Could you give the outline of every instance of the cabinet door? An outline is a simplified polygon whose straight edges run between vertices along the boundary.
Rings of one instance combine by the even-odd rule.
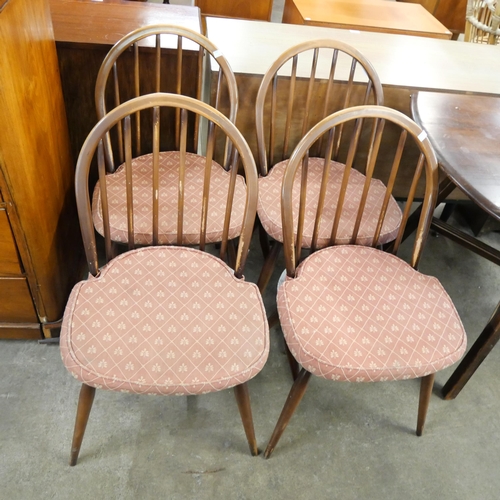
[[[36,314],[30,291],[25,278],[21,277],[11,278],[0,278],[0,323],[18,323],[16,322],[34,323],[38,322],[38,318]]]
[[[38,315],[42,321],[56,321],[61,318],[68,295],[77,278],[81,247],[74,195],[74,169],[70,155],[66,116],[61,88],[58,63],[48,0],[10,0],[4,4],[0,1],[0,51],[0,168],[3,179],[2,195],[9,204],[9,220],[21,258],[23,276],[27,278]],[[21,284],[19,290],[26,288]]]
[[[15,244],[7,214],[5,209],[0,208],[0,276],[13,275],[21,274],[22,270],[19,261],[17,249]]]

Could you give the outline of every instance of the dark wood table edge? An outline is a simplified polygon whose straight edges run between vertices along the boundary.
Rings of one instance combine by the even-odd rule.
[[[489,320],[481,333],[443,387],[441,392],[444,399],[449,400],[454,399],[461,391],[471,377],[500,339],[500,301]],[[431,228],[455,242],[500,266],[500,251],[472,237],[441,220],[433,218]],[[462,187],[457,185],[447,176],[440,184],[438,190],[437,204],[441,203],[455,187],[465,192]],[[411,95],[411,111],[413,119],[426,131],[418,111],[418,93]],[[442,169],[446,174],[446,164],[442,163],[439,153],[435,147],[431,135],[429,139],[435,150]],[[409,236],[416,226],[411,227],[409,223],[405,232],[405,237]]]

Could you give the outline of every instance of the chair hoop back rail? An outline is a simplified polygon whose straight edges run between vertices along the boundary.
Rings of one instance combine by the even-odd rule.
[[[329,39],[319,39],[301,43],[285,51],[271,66],[264,75],[258,92],[255,111],[260,174],[265,176],[273,164],[275,147],[279,144],[283,144],[282,152],[279,161],[288,158],[290,150],[294,147],[291,127],[296,123],[294,112],[299,106],[294,100],[298,80],[307,80],[307,93],[302,112],[302,120],[298,122],[299,140],[313,124],[337,110],[358,104],[369,104],[371,98],[374,104],[383,105],[384,101],[382,86],[373,65],[356,49],[342,42]],[[277,137],[276,119],[278,104],[278,73],[292,59],[292,64],[289,79],[290,90],[286,105],[286,118],[282,142]],[[327,81],[327,86],[319,117],[313,114],[313,107],[318,98],[314,95],[315,81]],[[318,77],[318,62],[320,54],[328,50],[332,51],[330,59],[328,76]],[[300,77],[299,55],[312,52],[310,70],[306,72],[304,66],[304,74],[309,76]],[[266,99],[271,85],[271,102],[268,139],[266,141],[265,122]],[[366,88],[359,103],[354,93],[354,89],[360,82],[364,82]],[[340,83],[345,83],[342,102],[333,102],[337,97]],[[341,54],[350,58],[350,64],[344,63],[344,67],[338,62]],[[338,104],[337,109],[332,106]]]
[[[257,95],[255,111],[260,174],[259,185],[259,203],[258,210],[261,248],[266,259],[258,280],[258,286],[262,292],[268,284],[281,248],[282,234],[279,193],[283,174],[290,153],[311,126],[335,111],[359,104],[369,104],[384,105],[383,90],[378,75],[369,61],[356,49],[344,43],[329,39],[320,39],[301,43],[289,49],[279,56],[264,75]],[[333,160],[338,156],[344,130],[341,125],[336,132]],[[325,153],[324,141],[319,141],[311,155],[318,163]],[[308,180],[311,191],[317,192],[317,177],[313,173],[314,180]],[[308,233],[304,241],[305,247],[310,246],[312,235]],[[392,231],[385,231],[381,240],[390,239]],[[360,230],[363,238],[365,231],[364,225]],[[318,164],[313,166],[317,174]],[[399,211],[394,202],[392,208]],[[326,238],[322,234],[321,243]],[[306,212],[312,213],[313,207]],[[400,216],[396,212],[395,219]],[[318,240],[316,235],[314,246]]]
[[[131,116],[147,108],[153,108],[153,174],[151,182],[153,244],[158,244],[159,195],[160,107],[173,107],[181,112],[180,149],[181,162],[178,181],[178,193],[177,244],[183,244],[184,190],[188,111],[192,112],[209,120],[207,136],[207,148],[203,202],[200,225],[200,249],[204,249],[208,214],[208,202],[210,182],[210,169],[214,147],[215,126],[224,130],[234,146],[228,194],[228,205],[225,212],[223,235],[220,253],[221,259],[225,260],[227,249],[227,237],[231,214],[231,207],[237,179],[237,165],[240,159],[244,169],[247,197],[244,201],[242,224],[235,269],[237,276],[241,276],[247,255],[254,221],[257,201],[257,174],[254,160],[249,147],[234,124],[217,110],[193,98],[171,94],[156,93],[138,97],[131,101],[127,101],[108,113],[93,129],[82,147],[76,170],[75,185],[77,197],[77,204],[89,270],[95,276],[98,272],[98,256],[88,188],[89,175],[92,159],[97,148],[99,179],[104,226],[105,247],[107,260],[111,259],[113,254],[110,233],[109,208],[107,200],[106,180],[108,176],[105,167],[103,139],[113,127],[124,121],[124,144],[126,181],[128,248],[134,249],[134,218],[132,173]]]
[[[204,94],[203,77],[205,67],[210,64],[209,58],[213,58],[219,65],[214,107],[219,109],[222,93],[226,85],[230,103],[229,118],[235,124],[238,108],[238,91],[235,77],[225,57],[209,39],[190,29],[173,25],[151,25],[136,30],[128,34],[113,46],[102,63],[96,82],[95,93],[95,103],[99,120],[108,112],[107,102],[117,107],[124,99],[121,92],[118,61],[121,55],[133,52],[133,89],[128,91],[126,98],[137,97],[145,93],[164,92],[183,94],[188,91],[193,75],[183,75],[183,59],[187,57],[184,51],[191,45],[197,45],[197,63],[196,86],[193,97],[201,100]],[[140,55],[142,47],[151,58],[154,50],[154,82],[142,82],[140,76],[143,65]],[[141,154],[143,138],[141,132],[141,121],[137,114],[134,137],[137,154]],[[162,55],[162,43],[166,36],[177,37],[175,48]],[[110,136],[106,138],[105,153],[108,170],[114,164]],[[118,129],[118,152],[121,164],[124,160],[123,145],[123,132],[119,124]],[[180,114],[177,110],[175,128],[175,143],[178,148],[180,135]],[[172,63],[175,56],[175,64],[168,67],[172,69],[166,74],[163,62],[167,59],[171,59]],[[194,126],[193,150],[197,148],[198,120]],[[112,86],[113,99],[108,99],[107,87]],[[224,164],[226,169],[230,154],[226,147],[226,160]],[[171,81],[170,75],[175,74],[175,82]],[[148,83],[152,87],[145,90],[141,86],[146,87]],[[127,84],[131,76],[126,74]],[[154,37],[154,43],[147,38]],[[107,82],[112,74],[111,83]]]
[[[306,190],[304,185],[301,190],[299,214],[296,228],[294,228],[292,205],[292,189],[298,169],[302,166],[302,176],[306,176],[310,146],[328,132],[327,154],[324,161],[324,176],[327,177],[332,160],[333,142],[336,128],[350,121],[356,121],[350,142],[330,240],[330,245],[338,244],[336,238],[345,200],[346,188],[352,169],[365,119],[374,118],[366,163],[366,177],[351,237],[350,244],[355,244],[365,208],[366,198],[375,169],[378,150],[381,143],[386,119],[398,125],[402,130],[389,177],[389,181],[381,208],[371,246],[378,247],[380,234],[398,172],[408,133],[419,143],[421,151],[406,202],[403,217],[393,244],[391,244],[392,252],[396,254],[402,241],[407,220],[414,200],[418,182],[423,172],[426,179],[422,213],[415,236],[414,247],[410,265],[417,268],[432,219],[432,215],[437,195],[438,179],[437,159],[426,135],[416,123],[401,113],[386,107],[368,106],[359,106],[340,111],[316,124],[297,145],[290,158],[283,178],[282,195],[282,208],[284,248],[288,276],[293,277],[301,254]],[[316,249],[316,242],[325,199],[326,183],[322,183],[311,252]]]

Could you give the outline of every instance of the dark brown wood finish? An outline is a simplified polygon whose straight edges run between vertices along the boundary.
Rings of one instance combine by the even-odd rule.
[[[319,39],[294,46],[277,58],[263,77],[257,95],[255,106],[255,120],[257,135],[257,146],[260,174],[265,177],[274,164],[289,158],[293,149],[311,126],[335,111],[359,104],[375,104],[380,105],[384,103],[383,91],[377,73],[369,61],[353,47],[338,41],[325,39]],[[261,271],[258,281],[260,291],[265,290],[274,269],[282,244],[275,241]],[[317,73],[317,66],[320,55],[328,59],[329,70],[326,77],[321,78]],[[343,132],[341,128],[336,135],[334,156],[338,155],[337,145],[340,145]],[[345,67],[347,71],[347,77],[345,81],[338,76]],[[312,156],[323,156],[315,149]],[[325,145],[319,145],[319,149],[323,149]]]
[[[70,458],[70,465],[72,466],[76,465],[80,449],[95,396],[96,388],[82,383],[78,402],[76,419],[72,443]]]
[[[434,384],[435,374],[433,373],[422,378],[421,383],[419,399],[419,403],[417,424],[416,433],[417,436],[421,436],[423,432],[424,427],[427,413]]]
[[[448,177],[448,181],[441,184],[440,190],[449,189],[450,182],[456,186],[481,208],[497,220],[500,220],[500,148],[498,140],[500,136],[500,98],[425,92],[418,92],[412,98],[412,112],[415,119],[426,130],[439,158],[441,167]],[[485,358],[500,339],[500,302],[481,334],[443,388],[442,392],[445,399],[452,399],[456,397]],[[500,266],[500,251],[487,245],[482,242],[443,222],[435,219],[432,225],[433,229]]]
[[[307,258],[301,246],[302,220],[305,208],[306,189],[302,180],[298,214],[294,214],[292,190],[300,168],[306,171],[311,151],[322,137],[328,146],[323,165],[323,183],[328,177],[328,172],[334,159],[345,165],[338,197],[329,246],[339,245],[336,232],[342,212],[347,183],[357,155],[362,154],[366,175],[366,179],[362,194],[357,202],[357,213],[350,244],[356,244],[357,233],[368,193],[370,178],[377,179],[381,162],[378,160],[379,146],[384,140],[384,134],[391,129],[398,131],[400,139],[393,151],[393,159],[390,163],[391,170],[382,202],[378,211],[378,222],[370,246],[377,247],[380,230],[387,212],[388,200],[396,184],[396,179],[399,173],[404,150],[410,142],[419,148],[420,155],[413,165],[405,165],[406,170],[413,172],[413,179],[405,199],[401,223],[393,245],[386,246],[385,250],[397,255],[415,198],[416,188],[420,179],[424,180],[425,190],[424,201],[419,216],[413,248],[407,261],[413,268],[417,268],[428,234],[437,196],[438,176],[437,161],[428,138],[417,124],[401,113],[386,107],[373,105],[354,107],[339,111],[319,122],[303,138],[292,153],[283,178],[281,194],[281,208],[283,228],[283,243],[287,276],[294,279],[298,264]],[[310,375],[303,367],[294,383],[265,452],[266,459],[271,455],[303,395]],[[422,434],[435,375],[431,374],[422,378],[416,434]],[[347,126],[341,140],[347,144],[347,151],[341,147],[340,157],[335,157],[333,145],[334,133],[343,126]],[[362,145],[359,139],[366,130],[371,140]],[[317,223],[324,219],[319,203],[315,218]],[[361,152],[366,148],[371,152],[367,155]],[[316,251],[313,244],[310,253]],[[310,329],[317,327],[311,322]]]
[[[228,118],[235,123],[238,106],[238,90],[234,75],[226,60],[214,44],[204,36],[190,29],[173,25],[151,25],[133,31],[117,42],[107,54],[98,73],[95,90],[95,99],[98,119],[102,118],[110,109],[131,98],[153,92],[166,92],[192,96],[201,100],[203,92],[202,77],[204,64],[210,64],[217,77],[214,88],[213,105],[218,109],[223,95],[229,102]],[[139,155],[151,151],[153,138],[150,127],[142,126],[143,117],[138,113],[134,122],[134,131],[132,137],[135,153]],[[162,133],[162,150],[171,150],[179,147],[182,123],[180,117],[180,111],[176,110],[175,120],[171,120],[168,116],[162,115],[161,124],[162,131],[173,123],[171,133]],[[189,137],[183,136],[188,142],[188,151],[196,153],[198,144],[198,123],[194,123],[189,130]],[[124,162],[123,147],[123,132],[121,126],[116,145],[118,164]],[[111,142],[106,144],[106,158],[108,170],[114,165]],[[176,49],[161,50],[161,46],[168,44],[174,45]]]
[[[70,159],[67,125],[49,7],[47,0],[11,0],[4,7],[0,15],[0,44],[2,51],[0,62],[0,123],[5,124],[0,135],[0,189],[4,203],[2,213],[4,219],[2,245],[10,245],[10,253],[1,255],[13,263],[12,234],[19,259],[17,277],[15,281],[2,279],[0,285],[1,293],[12,306],[5,306],[13,312],[5,317],[5,311],[0,312],[0,337],[5,337],[33,338],[36,325],[39,337],[45,323],[60,320],[68,294],[79,273],[80,246],[73,187],[74,169]],[[11,237],[5,232],[5,215],[12,232]],[[49,330],[44,330],[44,335],[51,336]],[[5,276],[3,268],[0,276]],[[12,289],[14,281],[18,284]]]
[[[245,383],[234,387],[235,396],[247,439],[250,449],[250,451],[253,456],[257,456],[259,452],[255,435],[252,413],[251,409],[249,392],[247,383]]]
[[[178,192],[184,193],[184,157],[186,153],[187,120],[195,121],[197,115],[207,121],[207,132],[200,133],[201,149],[211,149],[207,145],[213,136],[211,129],[218,129],[218,136],[227,136],[231,144],[229,149],[241,160],[231,162],[231,178],[229,182],[225,220],[230,219],[236,173],[240,164],[244,173],[247,188],[241,229],[234,261],[234,277],[242,279],[256,215],[258,183],[257,169],[249,147],[235,125],[219,111],[200,101],[184,96],[161,93],[154,93],[129,100],[107,113],[92,131],[84,145],[78,160],[75,177],[78,210],[89,271],[95,277],[99,271],[99,263],[95,233],[90,204],[89,173],[93,165],[93,156],[97,155],[101,186],[106,186],[106,179],[114,174],[106,175],[104,164],[104,137],[119,123],[123,124],[125,169],[131,171],[131,161],[133,157],[130,120],[136,113],[148,109],[153,111],[148,126],[154,129],[153,156],[158,157],[160,150],[160,135],[169,131],[162,131],[159,125],[158,114],[166,108],[175,108],[180,110],[181,121],[179,161],[177,180]],[[75,426],[70,464],[75,466],[90,411],[94,390],[83,384]],[[247,386],[243,383],[235,388],[235,395],[250,449],[253,455],[258,454]],[[128,248],[133,248],[135,239],[132,209],[130,207]],[[219,253],[220,259],[225,261],[228,235],[225,230]],[[106,256],[108,261],[113,258],[113,254],[108,229],[105,233],[105,247],[109,249]],[[179,215],[178,229],[182,236],[182,217],[185,213],[184,207],[180,204],[175,212]],[[129,174],[127,203],[131,205],[134,178]],[[205,214],[201,213],[199,226],[201,232],[206,221]],[[205,168],[210,174],[212,162],[205,162]],[[158,183],[151,186],[151,194],[159,189]],[[149,244],[157,246],[152,237]],[[182,237],[176,243],[184,244]],[[168,114],[175,120],[175,113]],[[69,332],[66,341],[71,342]]]
[[[496,219],[500,219],[500,148],[498,140],[500,136],[500,98],[493,97],[424,92],[419,92],[412,97],[412,113],[416,121],[421,124],[429,136],[444,171],[457,187],[484,210]]]
[[[301,401],[304,395],[311,376],[311,373],[302,368],[297,376],[291,389],[269,442],[264,453],[266,459],[270,457],[287,426],[290,420]]]

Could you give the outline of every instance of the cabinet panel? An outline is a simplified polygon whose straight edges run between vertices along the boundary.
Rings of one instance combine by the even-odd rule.
[[[17,249],[14,240],[7,215],[6,210],[0,208],[0,257],[1,255],[0,264],[0,276],[20,274],[22,272],[18,257]]]
[[[41,339],[42,336],[39,324],[0,324],[0,338],[2,339],[23,340],[21,339],[30,340],[34,340]]]
[[[70,154],[66,116],[61,88],[57,57],[48,0],[9,0],[0,13],[0,163],[0,190],[7,206],[9,223],[21,264],[22,275],[27,281],[0,283],[0,323],[54,322],[61,318],[68,295],[79,273],[81,256],[81,247],[74,195],[74,167]]]
[[[0,322],[6,323],[21,322],[37,322],[38,320],[33,303],[29,288],[25,278],[0,278]]]

